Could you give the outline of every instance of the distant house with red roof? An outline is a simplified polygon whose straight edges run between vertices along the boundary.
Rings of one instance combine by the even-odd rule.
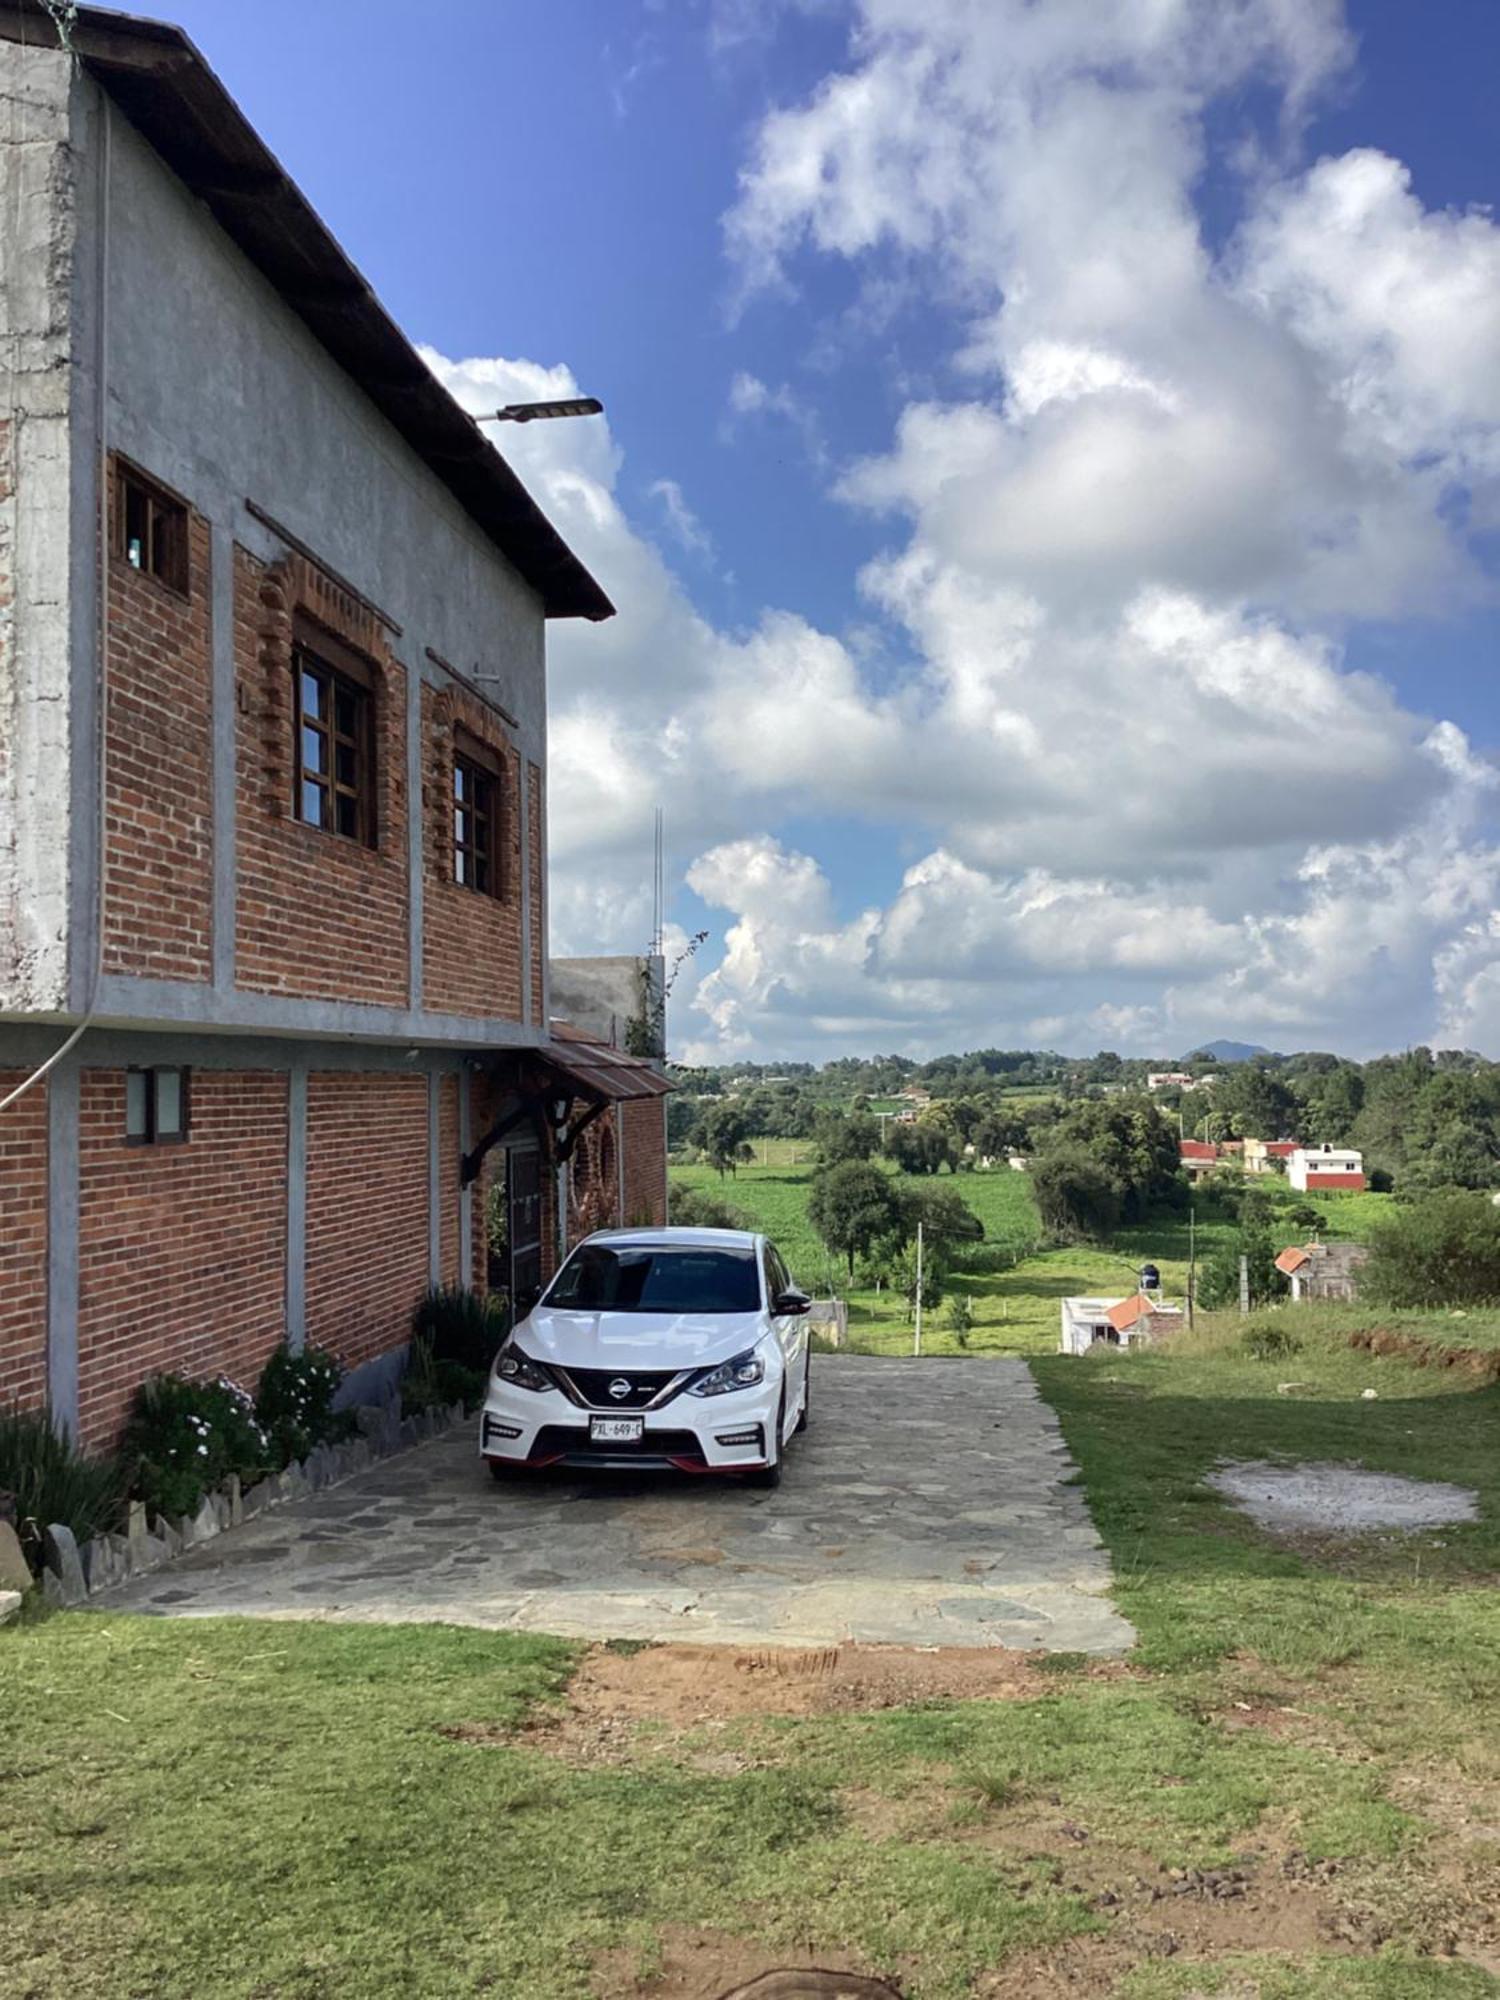
[[[1296,1148],[1287,1160],[1287,1177],[1290,1185],[1300,1191],[1334,1190],[1359,1191],[1367,1186],[1361,1152],[1325,1144],[1316,1148]]]
[[[1078,1297],[1062,1299],[1060,1352],[1080,1355],[1099,1345],[1123,1347],[1154,1341],[1178,1329],[1184,1321],[1181,1307],[1164,1304],[1144,1293],[1118,1299]]]
[[[1325,1244],[1314,1242],[1300,1246],[1291,1246],[1281,1251],[1275,1261],[1276,1267],[1289,1280],[1293,1301],[1330,1300],[1351,1301],[1358,1296],[1358,1275],[1369,1254],[1364,1246],[1351,1243]]]
[[[1219,1149],[1212,1143],[1183,1139],[1180,1143],[1180,1165],[1190,1180],[1196,1180],[1213,1170],[1219,1163]]]
[[[1285,1171],[1290,1158],[1299,1150],[1299,1141],[1292,1139],[1265,1140],[1247,1137],[1242,1144],[1242,1157],[1244,1169],[1249,1174],[1263,1174],[1275,1171]]]

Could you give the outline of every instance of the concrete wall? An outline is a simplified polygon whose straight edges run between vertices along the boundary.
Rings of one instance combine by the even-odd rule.
[[[458,685],[429,649],[517,719],[513,740],[524,765],[546,768],[544,625],[540,599],[90,79],[71,79],[66,58],[0,40],[0,86],[18,89],[27,143],[9,147],[0,250],[10,311],[27,332],[20,383],[27,419],[15,432],[25,484],[18,506],[4,500],[6,453],[0,452],[0,599],[6,548],[17,582],[14,605],[0,608],[0,1012],[81,1014],[95,1000],[99,1019],[121,1024],[198,1023],[253,1031],[479,1043],[535,1040],[536,1021],[463,1020],[423,1002],[423,816],[409,814],[411,996],[407,1006],[336,1005],[238,991],[233,960],[236,841],[233,583],[235,546],[267,564],[288,555],[287,543],[249,510],[254,503],[381,610],[408,686],[407,789],[414,802],[423,790],[422,689]],[[209,525],[213,587],[214,976],[207,984],[109,974],[93,986],[99,870],[96,542],[102,399],[106,442],[185,497]],[[543,960],[545,912],[528,887],[523,930]]]
[[[550,960],[552,1016],[606,1042],[624,1047],[627,1023],[642,1014],[642,976],[644,971],[656,1008],[660,1008],[664,969],[663,959],[642,954]]]
[[[76,163],[68,145],[72,86],[69,60],[58,51],[0,44],[0,71],[8,115],[0,149],[0,614],[0,1006],[50,1012],[66,1007],[69,873],[70,429],[74,385],[69,365],[77,210]]]

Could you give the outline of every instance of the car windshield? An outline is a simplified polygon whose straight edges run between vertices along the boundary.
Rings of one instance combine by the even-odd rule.
[[[594,1311],[635,1312],[747,1313],[759,1310],[760,1298],[756,1259],[753,1249],[682,1247],[620,1247],[592,1244],[581,1246],[560,1271],[545,1301],[549,1307]]]

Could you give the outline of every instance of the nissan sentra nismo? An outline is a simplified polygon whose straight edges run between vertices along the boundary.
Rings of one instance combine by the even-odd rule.
[[[786,1442],[807,1423],[809,1405],[808,1298],[795,1288],[779,1255],[765,1237],[740,1230],[668,1229],[601,1232],[583,1240],[504,1342],[493,1365],[481,1418],[480,1450],[497,1479],[524,1467],[557,1465],[737,1473],[765,1486],[779,1483]]]

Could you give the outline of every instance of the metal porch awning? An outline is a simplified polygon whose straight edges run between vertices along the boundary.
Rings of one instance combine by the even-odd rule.
[[[490,1150],[513,1130],[528,1122],[536,1129],[554,1162],[563,1163],[572,1155],[585,1129],[617,1103],[665,1097],[675,1087],[653,1062],[555,1025],[552,1039],[538,1049],[508,1054],[517,1069],[513,1092],[498,1118],[463,1159],[462,1185],[473,1182]]]

